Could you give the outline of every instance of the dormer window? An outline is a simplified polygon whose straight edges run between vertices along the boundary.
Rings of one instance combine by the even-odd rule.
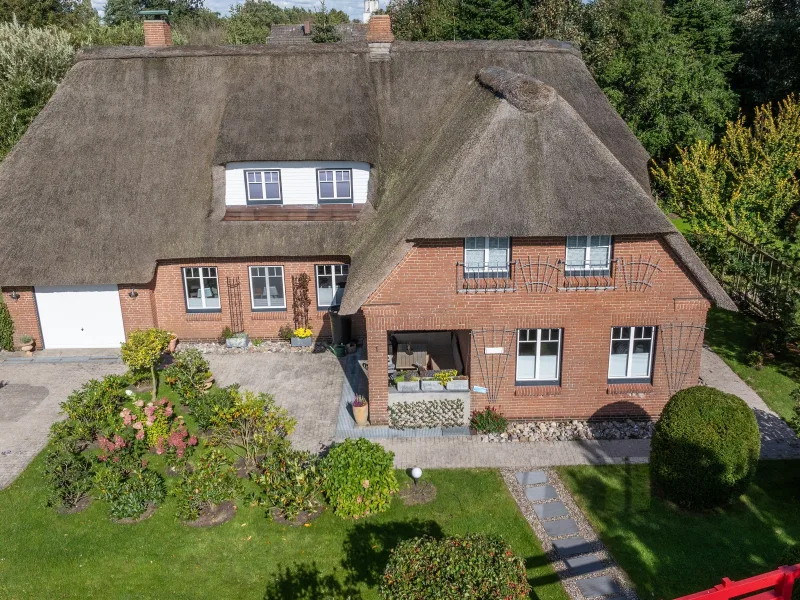
[[[254,171],[254,170],[245,171],[247,186],[247,204],[278,204],[282,203],[280,174],[280,170],[264,170]]]
[[[353,202],[352,187],[352,169],[317,169],[318,191],[318,198],[320,203],[328,202],[330,203],[349,202]]]

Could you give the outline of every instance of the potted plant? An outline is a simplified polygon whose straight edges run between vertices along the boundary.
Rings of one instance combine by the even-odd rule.
[[[35,347],[35,340],[29,335],[22,335],[20,339],[21,343],[21,347],[20,350],[24,352],[32,352]]]
[[[354,341],[352,341],[347,344],[346,348],[347,354],[352,354],[356,352],[357,350],[357,343]]]
[[[311,347],[313,343],[313,331],[308,327],[298,327],[292,333],[291,346],[296,347]]]
[[[356,395],[351,404],[353,414],[355,421],[358,426],[366,426],[368,421],[368,402],[362,395]]]
[[[419,377],[410,372],[396,374],[393,381],[398,392],[416,392],[420,391]]]
[[[179,340],[177,336],[173,334],[172,333],[173,336],[169,343],[167,351],[167,353],[172,354],[174,354],[177,348],[177,347]]]
[[[469,391],[469,380],[467,376],[462,375],[460,376],[456,376],[451,380],[446,382],[445,386],[448,391]]]
[[[243,332],[239,333],[231,334],[226,338],[226,348],[241,348],[246,349],[249,344],[249,338],[247,334]]]

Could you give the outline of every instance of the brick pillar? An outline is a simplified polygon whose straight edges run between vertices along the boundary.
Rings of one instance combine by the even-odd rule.
[[[145,42],[145,46],[153,47],[172,46],[172,41],[171,26],[167,21],[161,20],[145,20],[143,23]]]
[[[43,349],[43,344],[34,295],[33,287],[19,287],[17,288],[3,288],[2,292],[3,300],[7,306],[14,324],[14,339],[15,347],[19,347],[21,343],[20,338],[24,335],[29,335],[36,341],[36,349]],[[19,297],[15,300],[11,295],[15,292]]]
[[[368,389],[369,411],[369,420],[371,425],[384,425],[388,423],[388,378],[386,366],[387,362],[387,332],[384,326],[373,316],[365,314],[366,319],[367,358],[370,363]]]

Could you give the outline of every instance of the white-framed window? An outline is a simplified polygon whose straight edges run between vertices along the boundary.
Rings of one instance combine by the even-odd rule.
[[[567,236],[565,270],[567,274],[580,276],[595,275],[606,275],[610,273],[611,250],[611,236],[607,235],[599,236]]]
[[[352,201],[352,173],[351,169],[317,169],[318,195],[319,202],[341,202]]]
[[[561,329],[550,328],[546,329],[520,329],[517,333],[517,350],[516,381],[521,382],[558,382],[560,375],[561,337]]]
[[[465,277],[502,277],[508,275],[509,267],[510,241],[509,237],[465,237],[464,267]]]
[[[253,311],[265,310],[286,309],[284,281],[284,272],[282,266],[249,266],[249,272],[251,299],[251,307]]]
[[[611,340],[608,375],[608,380],[634,380],[649,381],[651,377],[656,327],[650,326],[643,326],[641,327],[613,327],[611,333]]]
[[[334,307],[340,305],[349,272],[349,265],[316,265],[316,272],[317,296],[317,304],[319,308],[328,307]]]
[[[182,269],[184,281],[186,306],[188,311],[217,311],[221,309],[217,271],[217,267],[187,267]]]
[[[245,172],[247,191],[247,204],[272,203],[282,203],[280,172],[279,170],[249,170]]]

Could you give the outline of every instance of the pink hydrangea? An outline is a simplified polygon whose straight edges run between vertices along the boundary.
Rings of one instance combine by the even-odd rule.
[[[135,406],[139,407],[140,408],[144,406],[144,401],[140,399],[135,402]]]
[[[136,434],[136,436],[135,436],[137,440],[140,440],[144,439],[145,435],[145,433],[143,429],[140,429]]]

